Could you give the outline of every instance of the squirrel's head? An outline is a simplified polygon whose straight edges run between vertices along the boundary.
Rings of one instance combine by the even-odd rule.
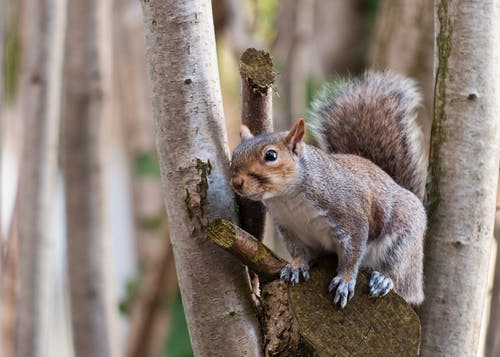
[[[241,196],[254,200],[260,200],[282,195],[297,183],[297,166],[303,146],[303,140],[305,132],[305,124],[303,119],[299,119],[289,131],[269,134],[264,134],[254,137],[248,128],[243,125],[240,131],[241,143],[234,151],[231,162],[230,170],[231,178],[230,182],[234,191]]]

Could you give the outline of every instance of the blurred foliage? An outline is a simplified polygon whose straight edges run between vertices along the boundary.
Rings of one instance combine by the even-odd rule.
[[[130,309],[137,295],[141,285],[142,281],[142,274],[139,274],[131,278],[126,282],[125,295],[119,302],[119,311],[122,315],[129,316],[130,314]]]
[[[277,0],[255,0],[251,2],[253,6],[254,20],[252,26],[255,33],[263,42],[267,44],[271,44],[274,40],[277,34],[276,29],[276,20],[279,1]]]
[[[20,36],[15,26],[12,26],[6,30],[4,62],[3,72],[4,74],[4,81],[3,85],[5,90],[5,97],[7,101],[12,101],[15,97],[17,91],[19,74],[21,63],[21,41]]]
[[[170,357],[189,357],[194,356],[193,353],[190,340],[182,302],[180,294],[177,294],[177,297],[173,301],[170,307],[171,325],[172,327],[168,336],[165,342],[164,349],[166,355]]]
[[[379,0],[362,0],[361,2],[363,9],[373,17],[376,17],[379,7]]]
[[[148,152],[140,152],[135,156],[134,163],[134,174],[139,177],[153,177],[160,178],[160,170],[158,161],[156,155],[152,153]]]
[[[163,210],[162,211],[162,212],[155,216],[145,217],[140,218],[138,223],[140,228],[145,230],[152,231],[156,231],[166,227],[167,223],[167,218]]]

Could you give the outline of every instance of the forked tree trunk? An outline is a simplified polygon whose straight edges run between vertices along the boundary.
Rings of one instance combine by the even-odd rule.
[[[178,277],[190,335],[195,355],[248,356],[261,355],[260,331],[252,304],[247,274],[239,262],[207,240],[207,227],[210,221],[220,217],[235,220],[234,198],[227,181],[228,157],[228,148],[224,125],[210,0],[171,1],[153,1],[142,1],[143,9],[153,107],[153,116],[156,128],[156,139],[172,242]]]
[[[85,356],[106,357],[116,355],[114,340],[113,314],[116,310],[115,304],[111,305],[108,288],[113,284],[109,277],[109,255],[108,248],[110,236],[106,234],[106,220],[103,187],[104,174],[103,143],[105,139],[103,130],[105,121],[111,114],[109,100],[111,80],[110,43],[110,2],[106,0],[70,0],[68,4],[68,31],[66,45],[66,60],[64,68],[64,77],[65,90],[63,120],[64,136],[64,158],[67,224],[67,248],[74,348],[76,357]]]
[[[26,48],[25,75],[23,83],[23,114],[25,133],[21,168],[19,192],[20,196],[19,207],[20,281],[19,312],[18,316],[16,346],[18,356],[46,356],[48,352],[48,330],[51,306],[50,288],[52,287],[52,271],[53,233],[51,224],[54,211],[54,198],[57,169],[57,153],[59,130],[62,57],[63,53],[65,0],[32,0],[27,3],[29,16]]]
[[[499,114],[500,106],[498,94],[500,90],[498,21],[500,15],[497,1],[451,1],[441,0],[435,2],[436,28],[437,32],[435,101],[430,163],[430,183],[428,189],[429,224],[425,253],[426,299],[420,311],[423,327],[422,356],[475,356],[477,351],[481,320],[486,294],[488,265],[492,240],[499,157]]]

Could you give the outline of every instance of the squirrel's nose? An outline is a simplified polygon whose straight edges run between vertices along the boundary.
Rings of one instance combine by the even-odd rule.
[[[244,183],[244,179],[240,176],[233,176],[231,180],[231,185],[237,190],[241,190],[242,188]]]

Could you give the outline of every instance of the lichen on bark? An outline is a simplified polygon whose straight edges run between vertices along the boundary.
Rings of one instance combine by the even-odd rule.
[[[195,158],[191,166],[180,169],[186,173],[191,172],[184,177],[189,177],[185,184],[185,196],[184,201],[187,213],[193,224],[193,230],[205,230],[209,223],[209,221],[205,214],[205,206],[209,188],[208,177],[211,173],[212,166],[209,159],[205,162],[199,158]]]
[[[448,59],[451,53],[451,43],[453,32],[453,26],[451,20],[448,16],[448,2],[444,0],[439,3],[438,7],[437,18],[439,22],[439,31],[436,39],[437,43],[437,58],[438,62],[436,71],[435,84],[434,113],[431,135],[431,148],[429,164],[429,177],[425,199],[430,219],[434,216],[433,213],[440,202],[440,181],[443,174],[440,165],[440,150],[441,146],[446,140],[446,132],[443,125],[447,118],[445,107],[446,105],[446,81],[448,74]]]

